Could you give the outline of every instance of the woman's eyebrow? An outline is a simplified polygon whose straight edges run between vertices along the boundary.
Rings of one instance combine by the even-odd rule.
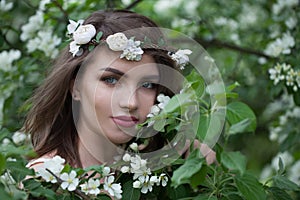
[[[123,76],[125,75],[126,77],[125,73],[117,69],[108,67],[107,68],[103,68],[99,70],[102,71],[108,71],[114,73],[118,75]]]

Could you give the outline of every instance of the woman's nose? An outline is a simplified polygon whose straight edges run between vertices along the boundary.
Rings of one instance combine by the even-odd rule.
[[[138,107],[138,102],[137,93],[136,89],[131,89],[127,88],[127,90],[124,90],[124,91],[120,97],[118,97],[119,99],[120,107],[127,109],[130,111],[136,110]]]

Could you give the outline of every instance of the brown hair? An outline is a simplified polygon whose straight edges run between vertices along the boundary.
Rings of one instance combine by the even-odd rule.
[[[31,134],[33,146],[38,155],[41,156],[53,152],[65,158],[68,163],[72,165],[81,166],[78,150],[78,134],[74,123],[72,111],[72,99],[70,91],[70,82],[75,79],[77,72],[87,56],[89,51],[85,50],[81,56],[73,57],[67,46],[62,52],[53,67],[50,73],[41,86],[35,91],[34,96],[28,101],[33,104],[27,116],[24,125],[24,131]],[[97,33],[102,30],[104,39],[108,36],[117,32],[122,32],[137,28],[150,27],[158,27],[155,23],[146,17],[130,11],[98,11],[93,13],[85,20],[84,24],[91,24],[95,26]],[[168,56],[166,50],[158,50],[149,46],[144,52],[154,57],[156,62],[166,65],[174,67],[174,64]],[[150,33],[142,33],[139,35],[133,35],[139,40],[143,40],[145,35],[150,36],[153,43],[157,35],[163,35],[158,31]],[[171,95],[163,86],[159,90]]]

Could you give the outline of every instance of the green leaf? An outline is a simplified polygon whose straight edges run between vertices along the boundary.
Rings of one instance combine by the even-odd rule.
[[[256,117],[254,113],[249,106],[241,102],[233,102],[227,105],[227,113],[226,118],[230,125],[233,125],[238,123],[246,119],[248,119],[252,122],[246,127],[244,127],[245,132],[253,132],[256,128]]]
[[[237,123],[232,125],[229,129],[228,134],[231,135],[235,134],[240,133],[246,132],[248,127],[251,125],[252,121],[248,118],[246,119],[245,119]]]
[[[230,170],[238,170],[242,175],[245,171],[246,167],[246,160],[245,156],[244,156],[239,152],[222,152],[221,155],[221,162],[224,166]]]
[[[33,190],[41,186],[41,183],[36,181],[37,180],[31,179],[27,179],[23,181],[24,188],[29,190]]]
[[[32,169],[28,169],[24,164],[22,161],[10,161],[8,162],[7,163],[7,167],[11,172],[11,174],[16,181],[19,182],[23,180],[28,175],[34,175],[34,171]]]
[[[191,199],[193,200],[218,200],[217,197],[208,195],[209,194],[201,194],[193,198]]]
[[[300,190],[299,186],[295,183],[291,181],[287,178],[281,175],[277,175],[273,177],[273,182],[274,186],[275,186],[281,189],[287,190],[298,191]]]
[[[88,50],[91,51],[96,47],[93,45],[89,45]]]
[[[160,132],[164,132],[164,128],[166,124],[166,119],[157,119],[159,120],[155,120],[153,127],[156,131]]]
[[[201,154],[198,148],[194,151],[193,151],[187,159],[185,163],[177,169],[175,170],[171,179],[172,183],[172,186],[177,187],[182,184],[186,183],[190,183],[191,179],[191,177],[199,171],[202,167],[202,165],[204,161],[203,157],[199,154]]]
[[[272,187],[268,188],[268,191],[271,193],[274,200],[293,200],[289,194],[285,191],[279,188],[275,187]]]
[[[184,104],[187,103],[191,96],[191,94],[181,93],[183,94],[178,94],[174,96],[169,100],[168,104],[164,107],[163,111],[167,113],[170,113],[174,111]]]
[[[122,195],[122,199],[134,200],[138,200],[140,199],[140,195],[141,195],[140,189],[134,188],[133,187],[133,180],[130,180],[126,182],[122,187],[123,192]]]
[[[101,194],[97,195],[97,198],[95,199],[100,200],[111,200],[112,198],[105,194]]]
[[[244,198],[248,200],[263,200],[267,197],[265,192],[261,183],[259,183],[257,179],[252,175],[247,173],[246,173],[242,175],[236,175],[234,178],[235,181],[238,189]]]
[[[191,179],[190,183],[193,188],[197,188],[197,186],[204,182],[205,178],[205,177],[207,174],[207,167],[205,166],[203,166],[198,172],[191,177]]]
[[[14,200],[14,199],[10,194],[9,195],[5,189],[4,185],[0,182],[0,199],[3,200]]]
[[[191,199],[189,198],[185,198],[191,195],[188,193],[190,192],[190,188],[186,185],[179,185],[179,186],[175,188],[168,184],[167,187],[167,197],[168,195],[169,199],[173,200],[186,199]],[[158,199],[160,199],[159,197]]]
[[[0,174],[2,174],[5,168],[6,164],[6,159],[4,155],[3,156],[1,152],[0,155]]]
[[[103,34],[103,32],[101,30],[96,36],[96,41],[98,44]]]
[[[234,89],[239,86],[241,85],[237,82],[234,83],[226,87],[226,92],[230,92],[234,90]]]

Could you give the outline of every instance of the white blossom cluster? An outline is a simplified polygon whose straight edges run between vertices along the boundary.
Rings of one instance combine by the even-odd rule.
[[[287,176],[290,180],[299,185],[300,185],[300,162],[299,160],[295,162],[295,161],[292,155],[287,151],[283,152],[281,152],[276,155],[272,160],[270,165],[265,166],[260,175],[261,180],[267,180],[275,173],[279,170],[279,159],[281,159],[283,166],[287,171]]]
[[[125,58],[128,60],[134,61],[138,61],[141,60],[142,56],[142,54],[145,52],[141,49],[140,44],[141,46],[141,41],[135,41],[134,38],[132,38],[128,39],[124,33],[116,33],[107,37],[106,42],[111,50],[116,51],[123,51],[121,55],[120,54],[120,58]]]
[[[281,64],[277,63],[274,67],[269,69],[270,79],[274,81],[274,85],[276,85],[281,81],[285,81],[285,84],[290,87],[292,87],[295,92],[300,88],[300,70],[294,70],[291,66],[291,65],[285,63]]]
[[[188,55],[192,54],[192,51],[188,49],[184,49],[182,50],[180,49],[174,53],[172,53],[170,54],[171,58],[175,61],[181,70],[185,69],[185,67],[188,63],[189,62],[189,58]]]
[[[29,53],[39,50],[43,52],[46,56],[51,58],[55,58],[58,54],[59,53],[58,46],[61,42],[61,38],[54,34],[52,29],[50,29],[46,22],[44,20],[44,14],[45,6],[52,1],[48,0],[42,0],[41,2],[40,0],[39,8],[34,15],[30,17],[28,23],[22,26],[21,28],[22,32],[20,36],[20,39],[25,42],[27,42],[26,46]]]
[[[12,9],[13,7],[13,3],[11,2],[7,3],[6,0],[1,0],[0,3],[0,11],[8,11]]]
[[[8,51],[4,51],[0,52],[0,60],[1,64],[0,66],[0,70],[2,70],[6,72],[11,71],[11,70],[13,66],[13,62],[21,57],[21,51],[12,49]]]
[[[149,118],[153,117],[159,114],[163,108],[167,105],[170,99],[170,97],[168,96],[163,95],[165,94],[162,94],[162,93],[157,96],[157,101],[159,102],[157,105],[153,105],[150,110],[150,113],[146,116]]]
[[[291,49],[295,46],[295,40],[288,30],[286,33],[285,32],[281,38],[278,38],[274,41],[270,42],[267,46],[265,50],[265,53],[270,56],[277,57],[281,54],[289,54],[291,53]]]
[[[158,176],[156,175],[152,175],[151,172],[150,168],[147,167],[147,162],[144,158],[143,160],[139,155],[136,155],[132,156],[127,153],[123,156],[123,161],[124,161],[129,164],[126,167],[126,165],[121,168],[121,172],[124,173],[132,173],[133,175],[133,180],[135,180],[132,187],[141,189],[141,192],[145,194],[152,191],[154,185],[158,186],[162,185],[164,187],[166,186],[168,181],[168,176],[167,178],[166,174],[162,173]]]
[[[276,126],[271,126],[269,129],[270,133],[269,135],[269,139],[272,141],[277,141],[280,143],[284,141],[284,140],[287,136],[284,129],[285,129],[284,126],[287,122],[292,120],[299,121],[300,119],[300,107],[295,106],[292,108],[287,110],[284,114],[279,117],[279,124]]]
[[[222,16],[220,17],[215,18],[214,23],[216,26],[221,27],[225,27],[230,30],[226,33],[231,35],[229,35],[230,40],[234,42],[235,43],[239,44],[240,42],[240,38],[238,33],[237,32],[239,27],[239,23],[236,20],[227,18]]]
[[[65,160],[59,156],[55,156],[52,158],[41,158],[36,161],[42,161],[43,165],[37,167],[36,171],[36,175],[41,177],[47,182],[56,183],[58,182],[57,178],[59,178],[61,188],[65,190],[72,191],[79,189],[87,195],[92,195],[96,196],[101,193],[100,188],[101,184],[99,179],[95,179],[91,178],[85,182],[81,184],[81,180],[78,177],[78,175],[75,170],[71,170],[69,173],[63,172]],[[108,192],[111,197],[115,197],[117,199],[122,199],[122,194],[121,196],[122,191],[120,183],[114,183],[114,179],[113,173],[109,172],[112,170],[108,167],[104,167],[102,175],[104,178],[103,189]],[[29,167],[31,163],[26,166]]]
[[[298,0],[277,0],[276,5],[275,3],[272,7],[272,10],[275,15],[277,15],[285,8],[290,8],[298,5]]]

